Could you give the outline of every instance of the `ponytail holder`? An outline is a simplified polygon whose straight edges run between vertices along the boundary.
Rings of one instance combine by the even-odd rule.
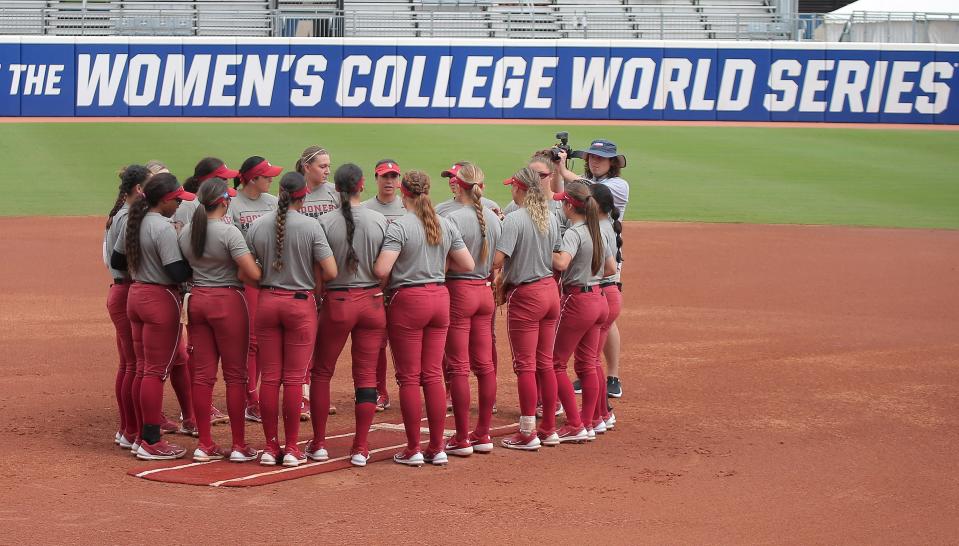
[[[305,186],[299,190],[297,190],[292,192],[288,192],[291,200],[295,200],[300,199],[304,197],[309,194],[309,190],[307,186]]]

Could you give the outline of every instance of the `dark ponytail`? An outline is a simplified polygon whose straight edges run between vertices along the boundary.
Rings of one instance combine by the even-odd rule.
[[[193,176],[188,177],[183,184],[184,189],[189,192],[194,193],[198,192],[199,187],[202,181],[201,179],[211,173],[224,164],[223,160],[213,157],[205,157],[198,162],[195,167]]]
[[[280,272],[284,266],[282,257],[285,239],[285,227],[289,206],[294,200],[290,195],[305,189],[305,180],[301,174],[293,172],[287,172],[281,180],[277,207],[276,226],[275,224],[276,235],[276,256],[271,266]],[[300,200],[304,197],[300,197],[295,200]]]
[[[211,178],[201,184],[197,194],[197,199],[199,203],[194,212],[190,227],[190,246],[194,256],[197,260],[203,256],[206,242],[208,225],[207,214],[213,210],[221,203],[222,196],[227,190],[227,184],[225,180],[218,178]]]
[[[578,180],[567,184],[565,190],[567,195],[583,203],[582,209],[571,204],[577,213],[585,215],[587,228],[592,242],[592,249],[591,270],[593,275],[597,275],[603,269],[604,253],[602,235],[599,224],[600,209],[595,199],[593,199],[588,184]]]
[[[240,176],[234,178],[233,183],[234,189],[238,189],[243,182],[244,174],[248,172],[266,159],[260,156],[251,156],[244,161],[239,170]]]
[[[124,168],[118,173],[120,180],[117,197],[115,203],[108,216],[105,227],[108,230],[112,225],[114,217],[121,208],[136,186],[142,184],[149,178],[151,174],[147,167],[140,165],[131,165]]]
[[[610,189],[603,184],[591,184],[590,190],[594,199],[602,212],[608,215],[613,227],[613,230],[616,235],[616,248],[617,246],[616,259],[617,263],[622,263],[622,235],[622,225],[619,211],[615,206],[614,198]]]
[[[158,205],[163,197],[177,188],[179,184],[175,176],[168,173],[161,173],[150,178],[143,187],[143,194],[134,201],[129,210],[126,228],[126,239],[124,243],[125,253],[129,272],[133,273],[137,271],[140,264],[140,230],[143,219],[150,208]]]
[[[360,167],[351,163],[346,163],[339,167],[334,174],[335,189],[340,193],[340,209],[346,225],[347,235],[347,268],[351,273],[356,273],[358,266],[358,258],[353,245],[355,226],[350,202],[350,198],[362,190],[363,174]]]

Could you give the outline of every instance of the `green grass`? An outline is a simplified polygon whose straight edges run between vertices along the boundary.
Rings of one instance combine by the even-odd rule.
[[[569,129],[574,147],[585,145],[592,137],[612,138],[628,156],[629,166],[623,171],[632,191],[628,219],[725,222],[827,224],[943,228],[959,228],[959,132],[796,128],[678,127],[564,127],[561,122],[554,126],[306,124],[100,123],[0,124],[0,148],[4,155],[3,192],[0,215],[71,215],[106,214],[114,200],[118,166],[156,158],[166,162],[181,179],[189,175],[196,160],[207,155],[219,156],[235,169],[249,155],[262,155],[289,169],[305,146],[318,143],[331,150],[334,165],[353,161],[369,172],[376,159],[394,157],[404,169],[419,168],[434,174],[434,200],[449,195],[438,173],[456,159],[475,160],[488,174],[487,196],[505,204],[509,194],[499,182],[520,168],[533,150],[550,145],[557,130]]]

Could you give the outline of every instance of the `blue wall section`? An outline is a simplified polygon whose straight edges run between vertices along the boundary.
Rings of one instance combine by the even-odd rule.
[[[923,123],[959,124],[959,47],[918,44],[837,44],[781,42],[542,40],[129,38],[2,37],[0,44],[0,116],[178,116],[500,118],[651,120],[700,120]]]

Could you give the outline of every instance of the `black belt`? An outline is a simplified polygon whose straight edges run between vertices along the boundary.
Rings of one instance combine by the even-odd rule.
[[[563,293],[588,293],[592,292],[595,285],[585,286],[579,286],[563,285]]]
[[[114,278],[113,280],[113,284],[115,285],[119,285],[132,284],[132,280],[128,279],[120,278]]]
[[[325,290],[329,291],[346,292],[352,290],[365,290],[375,288],[380,285],[371,285],[369,286],[364,286],[344,287],[328,288]]]
[[[400,285],[395,288],[396,290],[405,288],[409,288],[431,286],[445,286],[446,282],[429,282],[425,283],[413,283]]]
[[[621,289],[622,287],[622,282],[608,281],[607,282],[603,282],[598,285],[602,288],[603,288],[615,285],[616,286]]]

